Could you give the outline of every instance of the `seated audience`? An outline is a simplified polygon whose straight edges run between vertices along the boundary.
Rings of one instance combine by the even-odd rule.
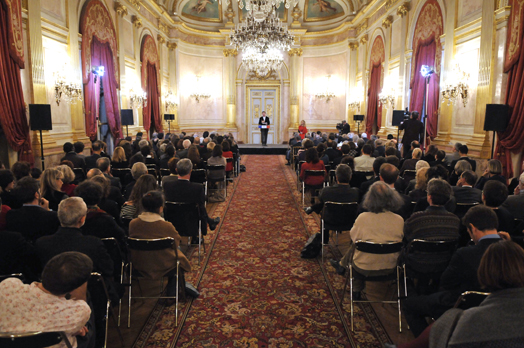
[[[191,272],[191,266],[190,262],[179,248],[181,239],[178,233],[172,224],[164,220],[161,215],[163,213],[165,200],[163,194],[158,191],[150,191],[143,196],[140,201],[140,205],[144,210],[134,219],[129,223],[129,236],[133,238],[152,239],[169,237],[174,238],[175,242],[173,249],[154,251],[146,251],[130,250],[130,254],[134,269],[138,270],[144,277],[153,278],[168,277],[168,281],[166,293],[167,296],[175,296],[177,283],[176,280],[176,271],[177,261],[180,261],[180,267],[181,279],[184,279],[184,272]]]
[[[131,171],[132,181],[127,184],[125,188],[123,193],[125,201],[126,200],[128,200],[131,193],[135,184],[140,177],[149,173],[145,164],[141,162],[138,162],[132,165]]]
[[[409,170],[416,170],[416,164],[421,158],[422,154],[422,150],[419,148],[415,148],[412,153],[412,158],[408,159],[405,160],[402,165],[400,171],[400,175],[402,176],[404,175],[404,171]]]
[[[180,159],[185,158],[187,158],[189,150],[188,151],[190,144],[191,146],[191,140],[188,139],[182,140],[183,139],[179,140],[182,141],[182,147],[184,148],[179,151],[177,151],[177,154]]]
[[[448,180],[448,171],[444,166],[439,165],[429,168],[426,175],[428,183],[431,179],[437,179],[444,180],[446,183]],[[422,211],[426,210],[429,206],[428,200],[424,197],[421,197],[418,201],[414,208],[414,212]],[[450,212],[454,212],[456,208],[456,204],[454,196],[451,196],[448,201],[445,205],[446,210]]]
[[[63,179],[62,178],[63,183],[60,189],[60,191],[64,192],[67,196],[71,197],[74,196],[74,191],[77,186],[78,185],[72,184],[75,179],[75,175],[73,171],[69,166],[65,165],[59,165],[59,166],[55,168],[60,171],[62,173]]]
[[[111,161],[111,166],[114,168],[128,168],[129,166],[124,148],[121,146],[117,146],[114,150],[113,155]]]
[[[514,195],[509,196],[506,200],[502,205],[502,207],[508,210],[512,214],[515,219],[524,220],[524,173],[522,173],[519,178],[519,183],[514,190]]]
[[[383,157],[378,157],[374,159],[373,163],[373,167],[372,167],[374,175],[372,178],[362,183],[359,188],[360,192],[360,200],[362,200],[364,196],[367,192],[372,184],[378,181],[380,181],[379,172],[382,165],[382,164],[386,163],[386,159]]]
[[[355,171],[364,172],[369,172],[373,170],[373,164],[375,159],[371,156],[373,150],[371,145],[367,144],[363,146],[362,151],[362,155],[354,158],[355,166]],[[371,177],[367,178],[370,179]]]
[[[121,178],[114,177],[111,173],[111,163],[109,158],[105,157],[101,157],[97,160],[96,165],[96,166],[103,174],[103,176],[110,180],[111,186],[112,186],[116,187],[119,191],[122,189],[122,185],[120,179]]]
[[[85,159],[86,166],[86,170],[97,167],[97,161],[100,157],[101,159],[101,154],[102,150],[100,141],[96,141],[92,143],[92,153],[90,156],[86,156]]]
[[[121,201],[117,202],[111,198],[111,193],[113,189],[117,189],[113,186],[111,186],[110,182],[107,178],[102,175],[92,177],[89,181],[99,184],[102,188],[102,197],[98,205],[100,208],[113,217],[118,225],[120,226],[122,225],[120,217],[120,210],[124,202],[121,194],[119,194]]]
[[[2,201],[0,197],[0,231],[4,231],[6,228],[7,224],[6,217],[7,219],[7,214],[11,209],[9,206],[5,205],[2,204]]]
[[[60,202],[68,197],[65,193],[60,190],[63,184],[63,176],[62,172],[54,168],[49,168],[44,170],[40,179],[41,192],[42,196],[49,202],[49,209],[56,211],[58,210],[58,206]]]
[[[456,186],[452,187],[456,202],[457,203],[482,203],[482,191],[478,189],[473,187],[477,179],[477,175],[471,170],[467,170],[462,172]]]
[[[506,208],[502,207],[502,205],[506,200],[508,196],[508,191],[506,185],[496,180],[489,180],[484,186],[482,193],[482,198],[484,205],[490,208],[494,211],[498,218],[498,231],[503,231],[508,233],[513,234],[514,226],[514,219],[512,215]],[[518,231],[519,233],[522,231]]]
[[[464,160],[470,163],[471,165],[471,170],[475,172],[476,168],[476,161],[472,159],[470,159],[467,155],[469,151],[468,147],[465,145],[463,145],[458,148],[459,158],[453,161],[452,161],[450,166],[451,168],[455,168],[455,164],[459,161]]]
[[[467,291],[482,291],[477,279],[477,271],[483,254],[490,245],[501,240],[497,232],[498,219],[495,213],[485,206],[480,205],[470,208],[463,219],[463,223],[467,226],[467,230],[473,241],[474,245],[461,248],[456,251],[445,271],[440,278],[440,291],[429,295],[417,296],[410,296],[402,302],[402,308],[410,328],[414,335],[418,337],[428,325],[425,317],[437,319],[447,310],[453,307],[462,292]]]
[[[140,177],[136,182],[131,193],[129,198],[122,207],[121,212],[121,218],[128,220],[136,218],[142,211],[141,203],[141,199],[143,195],[150,191],[157,189],[157,181],[154,176],[149,174],[145,174]]]
[[[177,164],[178,180],[166,182],[163,188],[166,200],[166,201],[186,203],[193,203],[198,204],[202,226],[202,235],[207,235],[207,224],[211,230],[215,230],[220,221],[220,217],[214,218],[214,219],[208,216],[205,205],[205,196],[203,184],[189,182],[193,165],[189,158],[180,160]],[[198,236],[193,236],[191,242],[198,245]]]
[[[87,256],[78,252],[66,252],[55,256],[48,261],[43,270],[41,283],[24,284],[18,278],[10,278],[0,283],[0,312],[10,314],[0,316],[0,332],[16,332],[20,333],[64,331],[72,347],[92,347],[93,329],[89,322],[92,311],[86,301],[87,282],[90,278],[93,267],[93,261]],[[58,346],[65,347],[65,343]]]
[[[392,212],[399,210],[403,204],[403,200],[396,191],[383,182],[376,182],[370,188],[363,201],[363,206],[367,211],[358,216],[350,232],[350,237],[353,242],[360,241],[369,241],[377,243],[398,242],[402,241],[404,222],[403,218]],[[366,253],[361,252],[355,249],[353,245],[342,258],[340,262],[331,259],[330,263],[335,269],[338,274],[343,275],[351,262],[354,271],[357,275],[353,281],[354,299],[360,299],[360,293],[365,287],[365,282],[358,278],[358,274],[366,276],[378,276],[390,273],[392,269],[396,269],[398,254],[379,255]]]
[[[42,171],[40,169],[35,167],[31,169],[31,173],[30,176],[35,179],[39,179],[42,173]]]
[[[16,181],[17,181],[27,176],[31,176],[31,166],[28,162],[24,161],[18,161],[11,166],[11,170],[13,173],[15,177]]]
[[[429,163],[423,160],[420,160],[416,163],[415,168],[415,178],[411,180],[407,183],[407,187],[404,190],[405,193],[408,194],[415,189],[415,187],[417,183],[417,173],[418,175],[420,169],[424,168],[428,168],[429,170],[430,166]]]
[[[412,190],[410,190],[410,185],[405,191],[410,198],[411,202],[417,202],[421,199],[425,198],[427,195],[427,191],[426,189],[428,180],[427,173],[430,167],[422,167],[417,170],[415,179],[415,183]],[[421,162],[423,161],[418,161]]]
[[[436,156],[438,151],[438,147],[436,145],[430,144],[427,148],[425,156],[424,155],[421,159],[429,163],[431,163],[436,161]]]
[[[410,197],[404,194],[397,189],[397,185],[399,178],[399,169],[393,165],[388,163],[381,164],[379,171],[379,175],[380,181],[385,182],[389,187],[393,189],[399,194],[403,201],[403,205],[397,210],[393,211],[394,213],[399,215],[405,220],[409,218],[411,214],[413,209],[411,205],[411,201]]]
[[[351,149],[349,144],[344,143],[341,147],[341,152],[342,156],[340,156],[336,157],[333,161],[333,167],[330,169],[334,169],[340,164],[343,157],[348,156]],[[354,144],[353,145],[354,147]],[[318,148],[318,145],[317,146]]]
[[[467,161],[462,160],[464,161],[457,161],[451,172],[450,177],[450,183],[453,187],[457,184],[458,180],[463,172],[466,171],[472,171],[472,169],[471,164]]]
[[[86,170],[86,166],[84,157],[78,155],[75,151],[74,145],[70,142],[66,142],[63,146],[63,150],[65,154],[65,156],[60,159],[61,162],[65,160],[68,160],[72,162],[74,166],[74,168],[80,168],[84,170],[85,171]]]
[[[326,142],[327,147],[325,151],[325,153],[328,157],[329,158],[329,162],[333,162],[337,157],[341,157],[342,156],[341,152],[337,149],[337,143],[335,142],[336,141],[330,140]],[[314,143],[312,143],[313,145],[314,147]]]
[[[457,142],[455,144],[451,153],[445,155],[445,159],[444,161],[447,166],[451,166],[451,163],[454,161],[459,159],[460,158],[459,149],[462,145],[461,143]]]
[[[208,187],[212,189],[223,189],[223,179],[226,174],[226,170],[225,169],[221,170],[208,170],[207,175],[208,183]],[[218,144],[214,146],[212,152],[212,156],[207,161],[207,166],[222,166],[226,167],[227,163],[225,158],[222,156],[223,154],[222,146]],[[216,200],[223,200],[222,193],[221,191],[214,191],[213,194]]]
[[[187,157],[191,162],[193,166],[193,169],[203,169],[203,162],[201,158],[200,159],[200,154],[198,150],[198,146],[196,145],[191,145],[188,149],[188,153]],[[231,156],[229,156],[230,157],[232,158],[232,154],[230,150]],[[231,164],[231,171],[232,169],[232,162]],[[223,157],[228,157],[224,155],[226,154],[222,154],[225,156]],[[226,171],[227,169],[228,165],[227,167],[226,165]],[[227,143],[227,141],[223,144]],[[228,145],[229,147],[229,142]]]
[[[20,206],[20,204],[16,196],[11,193],[11,192],[15,186],[15,178],[12,172],[6,169],[2,169],[0,172],[0,198],[5,206],[12,208],[16,208]]]
[[[480,178],[475,186],[475,188],[482,190],[486,182],[493,180],[499,181],[505,185],[507,185],[507,180],[502,174],[502,165],[500,161],[495,159],[488,160],[488,166]]]
[[[159,167],[165,169],[169,169],[168,162],[173,158],[176,156],[176,151],[174,146],[170,144],[167,144],[165,148],[165,153],[160,156],[159,161]]]
[[[48,201],[41,196],[39,182],[31,177],[25,177],[20,180],[14,190],[14,193],[23,205],[20,209],[12,209],[6,216],[6,230],[22,233],[25,239],[32,243],[37,239],[43,236],[54,234],[59,226],[59,220],[55,211],[50,211],[48,205]]]
[[[312,186],[316,186],[323,185],[324,179],[325,181],[325,176],[306,176],[305,171],[308,170],[321,170],[325,171],[325,167],[324,163],[319,160],[318,155],[316,148],[312,147],[306,151],[305,158],[306,162],[302,164],[300,174],[300,180],[304,182],[307,185]]]

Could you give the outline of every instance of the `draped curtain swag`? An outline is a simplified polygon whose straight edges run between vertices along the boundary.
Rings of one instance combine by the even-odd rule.
[[[508,126],[504,132],[498,132],[498,139],[495,153],[495,157],[499,159],[503,166],[505,177],[510,178],[521,173],[522,167],[522,163],[520,160],[517,168],[513,168],[511,158],[511,153],[521,153],[524,149],[524,59],[522,59],[524,52],[523,32],[524,28],[522,21],[524,20],[523,15],[524,3],[517,0],[511,0],[511,11],[507,35],[506,52],[504,68],[504,72],[508,74],[508,87],[506,93],[506,103],[510,108],[510,118]]]
[[[147,105],[143,110],[143,125],[145,130],[149,130],[151,127],[151,121],[153,120],[155,130],[158,132],[162,131],[162,124],[160,112],[159,98],[160,94],[160,67],[158,51],[154,40],[150,35],[146,35],[142,41],[141,54],[142,70],[141,68],[142,84],[142,88],[147,94],[148,101]]]
[[[20,69],[24,67],[24,56],[21,26],[21,7],[20,0],[0,0],[0,123],[10,146],[13,150],[18,152],[19,160],[27,161],[33,164],[34,160],[31,148],[31,139],[26,114],[26,108],[24,100],[20,73]]]
[[[440,38],[443,33],[443,22],[442,13],[439,5],[436,0],[428,0],[423,7],[417,20],[413,40],[413,56],[411,68],[410,87],[412,90],[410,102],[410,110],[422,112],[422,102],[425,98],[424,91],[425,78],[420,74],[420,69],[422,65],[428,65],[434,67],[435,74],[430,79],[428,104],[427,109],[428,120],[427,121],[427,129],[428,135],[432,138],[436,137],[437,133],[438,118],[439,86],[441,67],[441,60],[442,50]]]
[[[119,114],[118,100],[116,91],[119,86],[119,68],[117,58],[117,47],[116,32],[110,14],[100,0],[91,0],[85,7],[82,14],[80,30],[82,34],[82,69],[85,97],[85,113],[86,133],[92,140],[96,140],[97,128],[97,120],[99,105],[99,86],[95,86],[94,81],[94,77],[91,71],[93,66],[103,65],[106,72],[102,80],[104,85],[104,98],[106,105],[106,112],[110,130],[115,140],[121,137],[121,124]]]
[[[385,52],[383,40],[381,36],[377,36],[372,46],[370,58],[370,74],[368,86],[368,99],[366,119],[366,133],[371,135],[374,121],[376,116],[377,130],[381,128],[382,114],[382,107],[378,107],[378,98],[383,82],[383,69],[382,65],[385,59]]]

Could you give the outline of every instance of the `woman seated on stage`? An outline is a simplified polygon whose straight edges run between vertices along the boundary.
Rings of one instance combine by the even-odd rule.
[[[308,131],[306,127],[306,123],[305,120],[302,120],[298,128],[299,134],[302,140],[304,139]]]

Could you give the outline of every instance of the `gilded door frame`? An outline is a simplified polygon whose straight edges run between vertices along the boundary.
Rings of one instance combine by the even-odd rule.
[[[262,83],[260,81],[252,83],[246,83],[245,92],[245,106],[246,104],[245,113],[245,125],[246,137],[250,142],[250,119],[249,114],[251,107],[251,100],[250,96],[253,89],[258,90],[276,90],[276,106],[275,110],[278,110],[278,123],[274,133],[275,135],[275,140],[274,144],[280,144],[281,141],[280,136],[280,124],[281,116],[280,99],[281,87],[280,83],[270,82],[272,83]],[[274,124],[274,121],[271,121],[272,125]]]

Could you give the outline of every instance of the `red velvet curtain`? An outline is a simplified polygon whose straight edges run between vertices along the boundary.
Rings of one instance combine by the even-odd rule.
[[[13,59],[10,54],[9,49],[10,45],[8,37],[8,12],[4,1],[0,0],[0,123],[10,146],[14,150],[18,152],[19,160],[27,161],[32,164],[34,160],[31,147],[31,139],[26,114],[20,74],[20,66]]]
[[[369,136],[372,132],[373,125],[375,118],[377,121],[377,131],[381,126],[381,109],[378,105],[378,96],[380,92],[380,85],[382,69],[381,63],[380,61],[377,65],[373,65],[370,75],[370,85],[368,89],[368,99],[366,119],[366,132]]]
[[[157,77],[157,73],[156,66],[148,62],[147,65],[147,85],[146,89],[147,97],[148,102],[146,107],[144,107],[143,112],[143,121],[144,129],[148,132],[152,125],[156,132],[162,132],[162,124],[160,112],[160,104]]]
[[[422,120],[422,109],[425,96],[425,79],[420,73],[421,68],[423,65],[434,66],[435,62],[436,46],[435,40],[433,37],[419,43],[416,55],[415,68],[415,76],[411,88],[412,90],[410,102],[410,111],[419,111],[421,114],[420,120]],[[429,86],[429,95],[427,109],[427,113],[428,117],[427,121],[427,133],[432,139],[436,137],[437,134],[438,118],[439,86],[439,77],[435,74],[431,76]]]
[[[521,174],[522,164],[520,160],[517,168],[513,168],[511,158],[511,152],[518,153],[524,151],[524,59],[522,59],[524,52],[524,44],[520,44],[520,56],[517,63],[512,66],[508,73],[508,86],[506,94],[506,102],[510,107],[510,120],[505,132],[499,132],[495,158],[496,156],[501,162],[504,169],[504,175],[508,178]]]
[[[106,107],[106,113],[109,126],[112,135],[115,140],[121,138],[121,124],[119,115],[119,111],[117,91],[113,61],[112,52],[108,43],[100,43],[95,36],[93,38],[91,48],[91,66],[104,66],[105,70],[104,77],[101,79],[104,87],[104,99]],[[96,140],[97,130],[97,120],[99,116],[100,96],[100,86],[98,78],[96,85],[94,82],[94,75],[90,74],[88,83],[84,85],[85,105],[85,111],[86,133],[92,141]]]

